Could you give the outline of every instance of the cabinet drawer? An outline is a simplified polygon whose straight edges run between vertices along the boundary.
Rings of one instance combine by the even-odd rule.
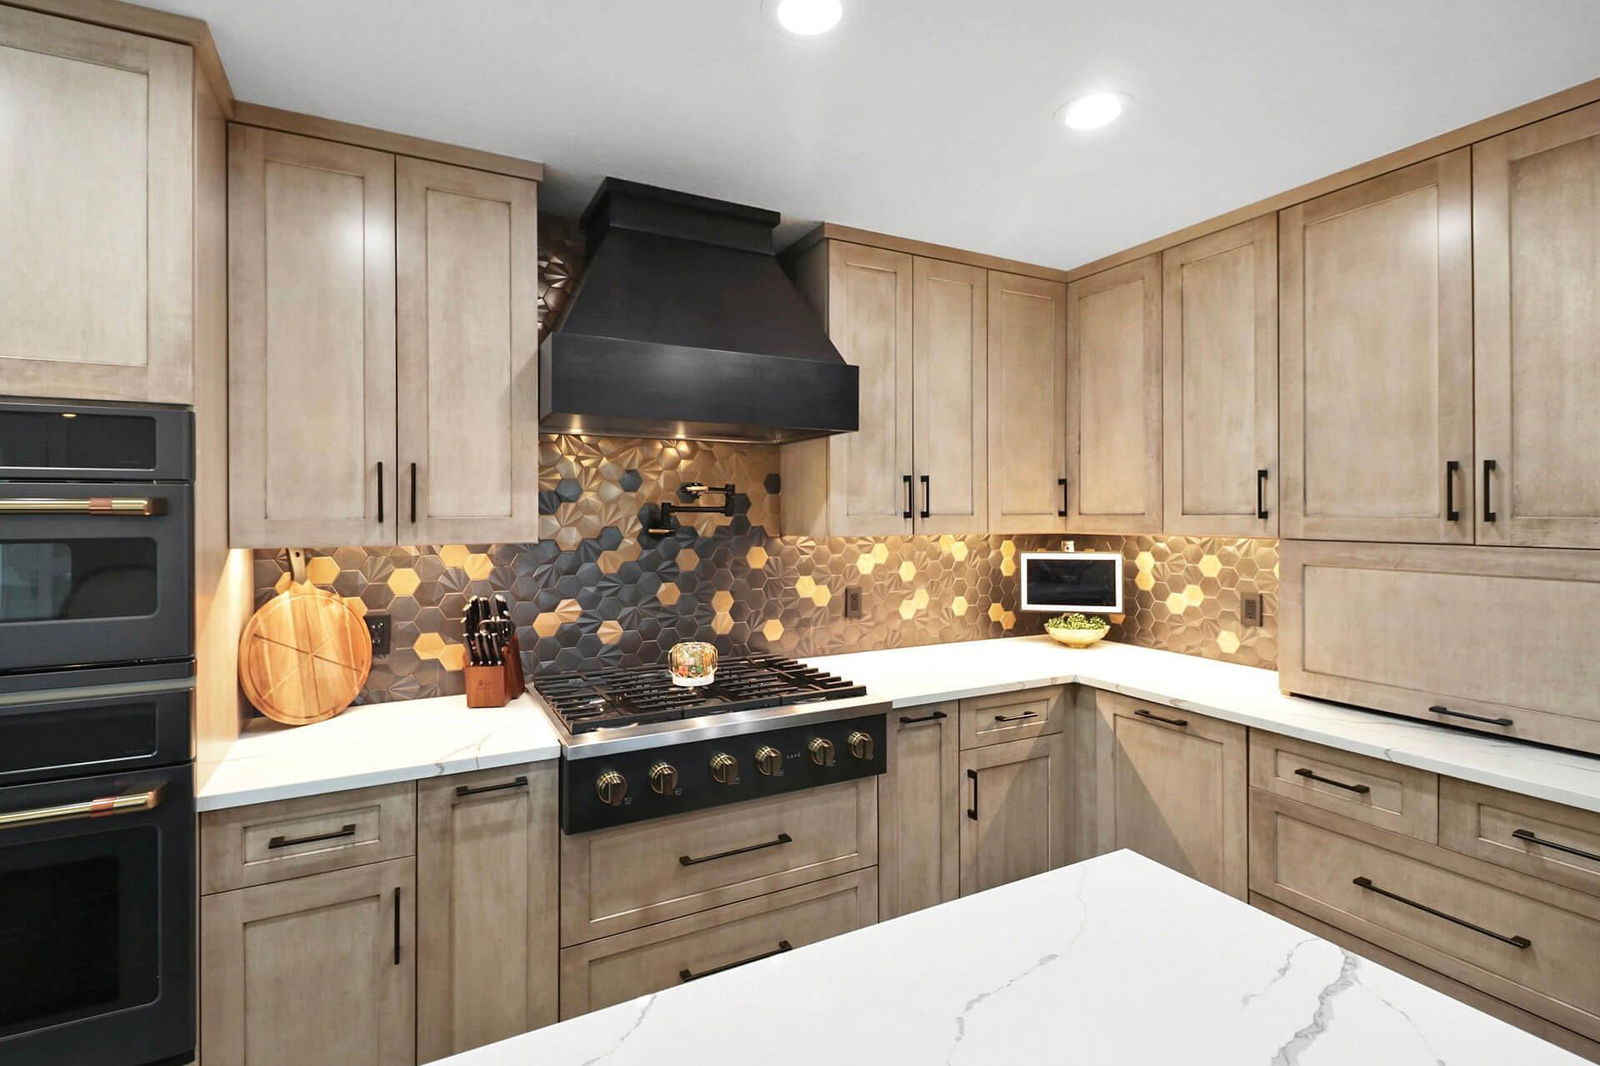
[[[877,871],[870,868],[562,950],[560,982],[561,1017],[565,1019],[772,956],[874,923],[877,909]]]
[[[1600,1034],[1600,903],[1591,897],[1291,802],[1264,797],[1252,806],[1252,890],[1594,1039]]]
[[[1439,841],[1444,847],[1540,878],[1600,896],[1600,814],[1446,777],[1441,783]]]
[[[1431,773],[1262,731],[1250,730],[1250,783],[1254,788],[1296,800],[1382,828],[1434,843],[1438,833],[1438,778]]]
[[[1066,689],[1054,687],[1027,691],[999,694],[960,701],[960,744],[964,749],[1058,733],[1062,731],[1066,705]]]
[[[704,811],[562,838],[561,903],[562,944],[574,944],[877,864],[877,778],[869,778]]]
[[[415,784],[403,783],[204,813],[200,816],[201,892],[207,894],[351,867],[415,854]]]

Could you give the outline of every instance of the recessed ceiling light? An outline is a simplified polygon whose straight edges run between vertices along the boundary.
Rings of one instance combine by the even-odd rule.
[[[1091,130],[1101,128],[1117,120],[1131,103],[1133,98],[1127,93],[1113,91],[1102,91],[1083,95],[1067,102],[1057,111],[1056,116],[1066,127],[1077,130]]]
[[[843,11],[841,0],[766,0],[767,9],[783,29],[797,36],[816,36],[833,29],[841,19]]]

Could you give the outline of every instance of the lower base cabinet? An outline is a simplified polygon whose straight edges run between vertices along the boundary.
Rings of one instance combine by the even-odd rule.
[[[959,866],[959,893],[965,896],[1059,867],[1068,861],[1071,809],[1066,736],[1060,733],[1030,739],[1006,742],[967,750],[961,754],[962,784],[967,805],[960,819]]]
[[[325,1063],[343,1066],[411,1066],[415,1063],[416,923],[415,860],[408,857],[212,895],[202,898],[201,1004],[200,1059],[207,1066],[306,1066]]]
[[[565,1019],[679,985],[873,924],[878,917],[877,869],[868,868],[581,944],[561,951],[561,1017]]]
[[[890,712],[887,737],[887,772],[879,780],[879,918],[886,920],[956,898],[960,894],[961,776],[959,737],[960,719],[956,703]]]
[[[425,1063],[546,1025],[556,1020],[557,914],[558,764],[554,761],[425,780],[417,785],[418,941],[417,1062]]]
[[[1097,852],[1127,848],[1242,900],[1248,893],[1247,764],[1247,731],[1243,726],[1103,692],[1097,694]]]

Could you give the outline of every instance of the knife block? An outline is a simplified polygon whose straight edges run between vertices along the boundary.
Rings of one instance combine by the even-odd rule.
[[[515,636],[507,643],[505,662],[496,666],[476,666],[468,664],[465,668],[465,685],[467,705],[472,708],[503,707],[523,692],[525,682],[520,655],[520,646]]]

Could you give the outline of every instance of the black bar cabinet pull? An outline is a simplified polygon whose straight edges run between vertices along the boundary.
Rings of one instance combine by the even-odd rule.
[[[901,724],[915,724],[944,719],[948,717],[947,712],[935,711],[926,715],[920,716],[902,716],[900,719]]]
[[[415,524],[417,520],[417,464],[413,461],[410,465],[410,488],[409,492],[410,518],[411,523]]]
[[[972,804],[967,813],[968,818],[974,820],[978,820],[978,775],[976,770],[972,769],[968,769],[965,774],[972,783]]]
[[[527,787],[529,779],[525,776],[519,776],[511,781],[492,785],[477,787],[458,785],[455,790],[455,795],[460,798]]]
[[[1265,503],[1265,488],[1269,473],[1269,469],[1261,468],[1256,471],[1256,517],[1260,520],[1267,520],[1270,515]]]
[[[1493,459],[1484,459],[1482,468],[1483,486],[1483,520],[1487,523],[1495,522],[1497,518],[1496,512],[1491,508],[1491,475],[1497,468],[1497,462]]]
[[[685,855],[679,857],[680,864],[685,867],[749,853],[786,844],[792,842],[792,837],[786,833],[779,833],[776,839],[701,857],[692,857]]]
[[[1519,828],[1513,831],[1512,836],[1518,839],[1596,862],[1600,862],[1600,855],[1587,851],[1538,837],[1533,831]]]
[[[679,981],[684,983],[723,972],[781,954],[793,950],[793,946],[786,940],[780,940],[776,949],[696,973],[687,968],[679,970]]]
[[[1299,768],[1294,771],[1295,774],[1304,778],[1355,793],[1364,795],[1371,791],[1370,785],[1362,784],[1351,784],[1339,781],[1319,775],[1309,768]]]
[[[925,474],[920,476],[920,480],[923,491],[923,506],[920,513],[920,517],[925,519],[931,517],[931,477]]]
[[[346,823],[338,830],[316,835],[294,838],[278,835],[270,838],[267,847],[271,849],[277,849],[312,843],[320,842],[354,836],[357,829],[356,823]]]
[[[1455,522],[1460,520],[1460,513],[1456,506],[1455,499],[1455,481],[1460,468],[1460,462],[1456,460],[1449,460],[1446,464],[1445,486],[1446,490],[1446,521]]]
[[[384,484],[384,463],[380,460],[377,464],[377,522],[381,525],[385,520],[385,514],[384,499],[385,495]]]
[[[393,891],[393,965],[400,965],[401,959],[401,888],[397,885]]]
[[[996,715],[994,719],[997,723],[1011,722],[1024,720],[1038,717],[1037,712],[1026,712],[1019,714],[1010,716],[1000,715]]]
[[[1507,717],[1490,717],[1455,711],[1441,705],[1431,705],[1428,709],[1431,713],[1470,720],[1503,727],[1510,727],[1514,725],[1514,720]]]
[[[1509,936],[1502,934],[1376,886],[1368,877],[1359,876],[1353,879],[1353,884],[1366,890],[1481,934],[1501,942],[1524,950],[1531,946],[1531,939],[1518,935]]]
[[[1135,714],[1141,717],[1166,724],[1181,728],[1186,728],[1189,724],[1186,719],[1176,719],[1163,717],[1141,708],[1135,710]]]
[[[1069,509],[1068,496],[1068,479],[1065,477],[1060,477],[1057,482],[1062,491],[1061,494],[1061,507],[1058,511],[1058,517],[1067,517]]]
[[[914,502],[913,478],[909,473],[902,476],[903,485],[905,492],[906,506],[902,516],[905,520],[913,518]]]

